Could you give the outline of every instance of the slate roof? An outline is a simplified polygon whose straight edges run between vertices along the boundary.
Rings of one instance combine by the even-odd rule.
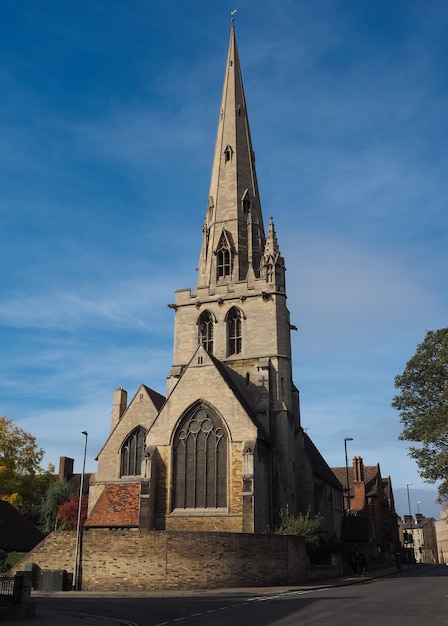
[[[305,451],[311,465],[313,473],[314,474],[336,488],[342,491],[343,487],[339,479],[328,465],[308,435],[304,432],[304,437]]]
[[[162,395],[147,386],[143,384],[142,386],[145,388],[152,401],[154,405],[158,412],[161,409],[166,400],[165,396]]]
[[[114,483],[112,484],[106,484],[104,489],[93,509],[85,524],[86,527],[139,527],[140,497],[140,483]]]
[[[0,500],[0,548],[7,552],[17,551],[18,552],[28,552],[34,548],[39,542],[43,540],[44,536],[39,530],[12,505],[5,501]]]
[[[211,354],[209,354],[210,359],[215,365],[218,371],[226,383],[252,420],[258,429],[260,434],[260,438],[267,442],[270,442],[270,437],[259,420],[250,403],[241,390],[233,376],[238,375],[221,361]]]

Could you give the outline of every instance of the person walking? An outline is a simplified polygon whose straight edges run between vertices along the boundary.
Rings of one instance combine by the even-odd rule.
[[[361,552],[359,551],[357,554],[357,565],[359,569],[361,576],[364,576],[365,569],[366,563],[366,559],[365,555]]]

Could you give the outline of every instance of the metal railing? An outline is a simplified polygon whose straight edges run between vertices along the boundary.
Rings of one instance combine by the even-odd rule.
[[[23,576],[18,575],[16,576],[0,576],[0,605],[3,606],[7,605],[20,604],[21,600],[23,580]]]

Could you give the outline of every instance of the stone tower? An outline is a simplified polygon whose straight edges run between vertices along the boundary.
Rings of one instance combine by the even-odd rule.
[[[93,485],[88,525],[106,525],[105,498],[118,501],[120,489],[140,505],[134,516],[135,525],[151,529],[262,532],[275,526],[283,510],[296,513],[307,509],[312,500],[312,473],[304,451],[304,434],[300,424],[298,392],[292,380],[290,315],[286,305],[285,269],[272,218],[265,233],[256,173],[255,162],[234,28],[232,24],[208,199],[203,227],[196,288],[177,290],[174,304],[169,305],[174,311],[174,341],[173,364],[167,378],[167,397],[165,402],[143,385],[128,407],[124,389],[115,391],[111,434],[99,457],[97,482]]]
[[[226,66],[207,207],[202,229],[202,244],[198,268],[198,281],[195,291],[181,290],[176,292],[174,334],[174,358],[167,385],[168,399],[187,367],[205,365],[204,351],[224,368],[239,394],[247,401],[259,427],[257,441],[266,440],[269,444],[270,484],[262,488],[274,498],[270,512],[267,503],[262,504],[267,516],[263,523],[270,525],[274,522],[280,509],[298,510],[306,499],[306,476],[300,476],[300,460],[303,443],[300,425],[298,392],[292,381],[290,332],[292,328],[286,303],[284,259],[281,255],[272,218],[265,234],[249,122],[235,32],[232,26]],[[205,388],[199,392],[204,398]]]

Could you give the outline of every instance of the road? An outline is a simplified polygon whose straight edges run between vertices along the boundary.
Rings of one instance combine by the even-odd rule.
[[[448,567],[440,565],[422,565],[412,570],[384,578],[368,580],[358,579],[357,584],[333,587],[313,588],[305,586],[268,593],[260,590],[260,594],[199,592],[186,595],[175,595],[139,597],[46,597],[37,599],[38,607],[61,611],[61,625],[64,621],[63,613],[67,611],[101,615],[122,619],[140,626],[168,626],[198,624],[218,626],[246,626],[251,623],[260,626],[326,626],[402,626],[448,626]]]

